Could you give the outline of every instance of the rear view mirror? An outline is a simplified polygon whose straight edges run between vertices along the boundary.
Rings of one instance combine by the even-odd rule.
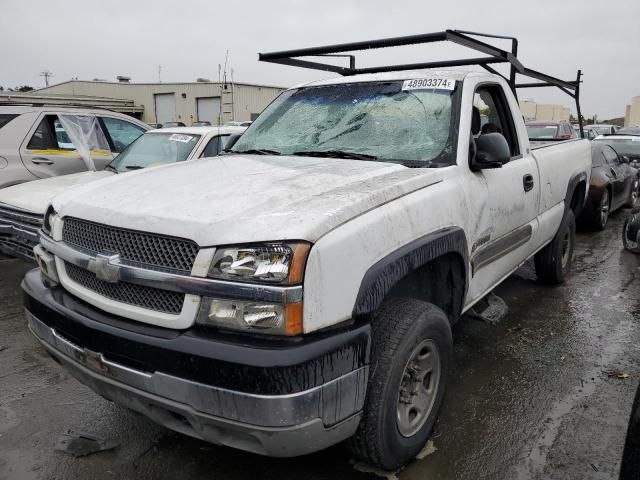
[[[475,170],[491,168],[500,168],[510,160],[511,154],[510,148],[504,136],[499,133],[490,133],[482,135],[475,139],[475,154],[471,159],[471,169]]]

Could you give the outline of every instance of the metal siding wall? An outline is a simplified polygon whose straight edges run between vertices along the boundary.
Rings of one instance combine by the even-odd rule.
[[[222,89],[219,83],[210,83],[122,84],[106,82],[78,81],[72,81],[38,90],[42,93],[59,93],[75,95],[83,95],[130,99],[136,104],[144,107],[143,122],[154,123],[156,117],[155,113],[154,94],[161,93],[176,93],[176,121],[181,121],[188,125],[197,119],[197,112],[196,99],[200,97],[212,97],[221,96]],[[272,87],[241,84],[235,84],[234,95],[234,106],[235,120],[242,121],[251,120],[251,113],[259,113],[285,89]],[[231,113],[223,115],[223,123],[232,120]],[[231,93],[231,84],[229,84],[229,91]],[[183,92],[187,98],[182,98]]]

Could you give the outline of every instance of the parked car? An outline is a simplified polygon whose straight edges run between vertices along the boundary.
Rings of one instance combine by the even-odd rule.
[[[101,172],[85,172],[39,180],[10,187],[0,190],[0,252],[12,256],[33,261],[33,248],[37,243],[38,231],[42,226],[44,214],[53,197],[71,188],[116,175],[147,167],[162,165],[198,158],[216,156],[226,146],[230,139],[234,140],[245,131],[244,127],[178,127],[148,131],[131,144]]]
[[[619,126],[610,124],[591,124],[587,126],[587,127],[591,128],[597,131],[599,135],[611,134],[615,134],[620,128]]]
[[[196,121],[192,123],[193,128],[194,127],[203,126],[210,126],[212,125],[210,121]]]
[[[628,216],[623,226],[623,244],[626,249],[635,253],[640,253],[640,209],[637,205]],[[639,430],[637,439],[640,443],[640,432]]]
[[[638,171],[629,165],[628,158],[621,156],[610,146],[603,142],[593,141],[591,145],[592,149],[592,168],[589,192],[587,202],[580,218],[581,222],[589,225],[596,230],[604,230],[610,214],[623,206],[634,207],[637,203],[639,191]]]
[[[622,128],[615,133],[618,135],[636,135],[640,136],[640,127],[624,127],[626,128]]]
[[[621,156],[626,157],[633,168],[638,168],[640,165],[640,135],[624,134],[617,133],[614,135],[607,135],[599,136],[593,141],[606,144],[612,147]]]
[[[180,121],[176,122],[165,122],[162,126],[162,128],[168,128],[183,127],[187,126],[182,122]]]
[[[162,124],[158,123],[148,123],[147,125],[152,129],[158,129],[162,128]]]
[[[530,121],[526,123],[526,129],[530,140],[538,140],[542,141],[549,140],[566,140],[578,138],[578,137],[571,124],[567,121]]]
[[[584,138],[591,140],[595,139],[596,137],[600,135],[595,129],[588,127],[584,126],[583,129],[584,134]],[[582,138],[580,132],[579,126],[577,125],[573,125],[573,128],[576,134],[577,138]]]
[[[225,125],[230,126],[241,126],[246,127],[250,126],[253,122],[251,121],[230,121],[226,123],[225,124]]]
[[[87,166],[71,141],[60,120],[59,115],[96,118],[98,123],[94,138],[100,141],[103,149],[91,149],[91,157],[97,169],[102,169],[113,160],[115,156],[149,128],[146,124],[126,115],[101,109],[29,105],[0,105],[0,188],[42,178],[68,174],[87,170]]]
[[[583,205],[591,169],[589,141],[579,140],[532,148],[511,85],[499,74],[453,70],[413,70],[348,75],[289,89],[272,102],[225,156],[216,161],[187,162],[94,183],[55,197],[48,209],[36,254],[41,269],[27,273],[23,285],[27,320],[34,335],[74,376],[107,398],[138,411],[171,428],[208,441],[273,456],[295,456],[322,449],[346,439],[357,458],[392,471],[416,456],[429,438],[444,398],[452,358],[452,323],[532,256],[539,279],[549,283],[562,283],[571,266],[575,239],[575,214]],[[480,104],[492,125],[503,133],[481,133]]]

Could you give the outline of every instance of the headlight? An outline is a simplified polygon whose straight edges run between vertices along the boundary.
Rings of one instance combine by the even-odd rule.
[[[196,322],[200,324],[249,332],[278,335],[294,336],[302,333],[302,302],[287,304],[279,304],[240,300],[218,299],[204,299]]]
[[[247,282],[277,284],[297,284],[302,282],[305,264],[310,245],[305,242],[292,242],[290,243],[269,243],[239,247],[235,246],[219,247],[216,251],[208,275],[212,278]]]
[[[51,205],[47,208],[43,221],[43,231],[48,234],[51,235],[51,222],[52,218],[56,215],[56,213],[52,205]]]

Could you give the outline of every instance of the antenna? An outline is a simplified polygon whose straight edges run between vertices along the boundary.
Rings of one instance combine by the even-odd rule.
[[[40,76],[44,77],[45,81],[45,86],[48,87],[49,87],[49,78],[54,76],[52,72],[50,72],[47,68],[40,73]]]
[[[159,83],[163,82],[161,80],[161,74],[162,66],[160,65],[158,65],[158,81]]]

